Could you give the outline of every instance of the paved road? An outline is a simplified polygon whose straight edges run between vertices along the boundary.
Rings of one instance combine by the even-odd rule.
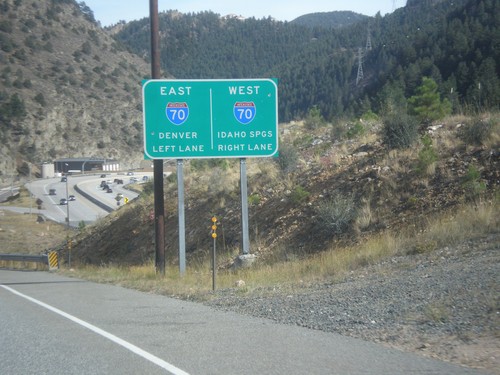
[[[161,374],[190,375],[319,374],[458,374],[485,374],[480,372],[390,349],[363,341],[299,327],[279,325],[269,321],[215,310],[202,305],[124,289],[116,286],[96,284],[42,272],[21,272],[0,270],[0,361],[2,374]]]
[[[38,210],[35,205],[33,212],[38,213],[42,213],[48,218],[56,222],[65,223],[69,206],[70,219],[71,226],[77,226],[82,221],[87,222],[92,222],[108,214],[108,212],[97,206],[84,198],[74,190],[74,185],[78,184],[79,179],[70,177],[66,186],[66,182],[62,182],[60,178],[42,179],[36,180],[25,185],[37,199],[43,200],[42,210]],[[66,191],[66,187],[68,188],[68,195],[76,195],[76,201],[70,201],[68,206],[64,205],[60,205],[60,199],[67,198]],[[81,178],[85,179],[92,179],[96,180],[97,176],[90,176]],[[56,193],[53,195],[49,195],[49,189],[54,189]]]
[[[136,198],[138,194],[130,190],[124,188],[123,184],[116,184],[112,181],[116,178],[122,179],[125,184],[129,183],[131,177],[137,178],[142,183],[144,175],[151,179],[153,173],[143,173],[132,176],[126,176],[122,174],[108,174],[106,178],[102,178],[98,175],[69,176],[67,182],[63,182],[60,177],[56,178],[34,180],[30,183],[26,184],[26,188],[31,192],[35,200],[39,198],[43,201],[42,210],[38,209],[34,202],[32,208],[22,208],[3,206],[2,209],[6,209],[18,212],[31,212],[35,214],[41,213],[50,220],[65,224],[69,209],[70,225],[76,228],[82,221],[88,224],[94,222],[107,215],[109,211],[118,208],[117,202],[115,198],[119,192],[129,200]],[[109,210],[106,210],[87,199],[75,189],[76,184],[85,193],[89,195],[108,206]],[[113,193],[107,193],[99,186],[102,180],[109,180]],[[60,200],[74,194],[76,201],[70,201],[68,205],[60,205]],[[55,195],[49,195],[50,189],[55,189]],[[124,204],[122,199],[121,204]]]

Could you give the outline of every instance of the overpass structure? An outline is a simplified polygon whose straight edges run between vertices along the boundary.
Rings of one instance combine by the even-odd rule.
[[[120,163],[116,160],[112,159],[100,158],[62,158],[54,161],[54,166],[55,172],[67,174],[68,173],[82,172],[83,173],[87,171],[93,171],[116,172],[120,170]]]

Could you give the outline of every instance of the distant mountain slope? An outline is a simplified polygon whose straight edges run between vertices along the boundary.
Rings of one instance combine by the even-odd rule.
[[[222,17],[212,12],[206,12],[183,14],[176,11],[169,11],[160,14],[161,54],[163,69],[178,78],[191,79],[233,78],[261,76],[278,64],[291,59],[299,53],[310,48],[311,40],[318,35],[306,27],[276,21],[270,18],[262,19],[249,18],[244,20]],[[149,56],[149,22],[147,18],[124,25],[116,35],[117,39],[129,47],[131,51],[141,56]],[[319,34],[324,35],[330,32],[322,29]]]
[[[309,27],[336,28],[340,28],[351,25],[357,22],[369,19],[370,17],[353,12],[349,11],[333,11],[331,12],[325,12],[306,14],[295,19],[290,23]]]

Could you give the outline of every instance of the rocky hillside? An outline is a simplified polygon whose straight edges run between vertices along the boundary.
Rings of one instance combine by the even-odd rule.
[[[430,218],[438,214],[453,216],[453,210],[465,203],[478,204],[496,202],[499,183],[499,124],[497,116],[485,114],[483,119],[453,117],[422,130],[422,140],[409,149],[389,149],[382,142],[380,136],[382,124],[377,120],[363,120],[357,123],[343,123],[311,129],[303,123],[283,124],[279,159],[248,159],[248,177],[251,251],[263,261],[281,261],[300,258],[338,246],[355,244],[386,231],[393,233],[424,230]],[[214,214],[220,219],[218,248],[227,253],[239,252],[241,232],[238,160],[195,161],[186,164],[185,176],[186,206],[186,249],[189,259],[204,258],[209,252],[210,219]],[[129,205],[81,235],[74,248],[80,262],[98,264],[105,262],[139,264],[154,259],[153,224],[150,217],[153,207],[150,187],[141,200]],[[170,263],[177,263],[177,186],[174,173],[165,183],[167,258]],[[468,131],[480,128],[485,121],[491,134],[478,145]],[[338,141],[331,127],[359,131],[352,138]],[[429,245],[415,243],[416,247]]]
[[[27,161],[34,164],[63,157],[97,157],[118,159],[125,167],[133,167],[142,160],[142,123],[141,80],[148,75],[149,65],[142,59],[129,53],[97,24],[88,8],[71,0],[1,0],[0,6],[0,178],[4,183],[11,175],[27,173]]]

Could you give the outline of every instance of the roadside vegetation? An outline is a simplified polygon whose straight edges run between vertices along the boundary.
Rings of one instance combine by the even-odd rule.
[[[248,160],[251,253],[258,259],[251,269],[237,269],[233,263],[240,252],[239,177],[237,160],[197,160],[186,163],[184,184],[186,189],[187,273],[181,277],[178,268],[177,178],[174,172],[165,178],[166,240],[166,277],[155,274],[154,258],[153,191],[151,182],[142,185],[140,198],[93,224],[69,231],[63,226],[47,222],[36,223],[36,215],[16,215],[0,209],[0,237],[6,248],[19,249],[13,252],[39,252],[52,247],[59,249],[63,273],[95,281],[113,283],[136,289],[186,298],[208,298],[212,289],[210,219],[214,215],[219,218],[217,243],[217,288],[236,288],[241,294],[265,286],[341,281],[349,272],[399,256],[434,252],[444,247],[499,232],[498,152],[500,125],[498,112],[469,116],[445,116],[447,104],[436,99],[432,108],[445,107],[445,111],[429,124],[410,116],[380,118],[371,112],[354,121],[326,122],[318,111],[312,110],[306,122],[284,124],[280,141],[282,146],[279,158]],[[8,204],[29,207],[30,202],[24,189],[20,196]],[[72,243],[72,268],[67,267],[69,238]]]
[[[74,234],[67,230],[66,226],[49,221],[38,215],[38,211],[35,199],[30,200],[30,194],[26,189],[22,188],[19,194],[14,199],[0,204],[0,235],[1,253],[24,254],[39,254],[50,249],[58,246],[69,237]],[[47,267],[43,265],[32,263],[21,264],[16,262],[6,262],[0,261],[0,267],[28,269],[46,269]],[[32,208],[32,214],[20,214],[1,208],[4,206],[10,206]]]
[[[181,277],[177,268],[177,247],[176,177],[174,173],[165,180],[165,201],[167,216],[167,269],[165,278],[155,275],[152,224],[147,218],[152,209],[152,189],[147,185],[139,201],[84,231],[83,238],[75,240],[75,253],[80,265],[68,273],[76,276],[164,294],[204,299],[212,289],[209,227],[212,214],[221,218],[217,243],[218,259],[217,288],[232,288],[237,286],[242,294],[260,286],[285,285],[341,280],[351,271],[401,255],[432,253],[442,248],[498,232],[499,224],[498,160],[499,124],[498,114],[486,113],[475,117],[442,115],[427,125],[412,117],[390,117],[382,119],[369,113],[356,123],[328,124],[316,110],[311,112],[307,122],[288,125],[281,140],[282,152],[276,161],[260,160],[249,162],[249,194],[252,253],[257,255],[256,265],[249,269],[236,269],[233,262],[240,250],[237,240],[239,235],[238,165],[234,160],[198,161],[187,165],[185,180],[187,201],[188,265],[186,274]],[[432,102],[437,111],[441,105],[447,108],[447,103]],[[310,123],[321,124],[311,128]],[[469,130],[478,127],[481,131]]]
[[[334,247],[308,258],[262,264],[250,269],[218,269],[216,280],[217,288],[221,289],[238,287],[239,293],[247,293],[256,288],[274,286],[278,285],[282,288],[292,288],[305,284],[319,282],[337,282],[342,280],[353,271],[398,256],[427,253],[431,256],[433,252],[446,246],[452,246],[467,240],[474,240],[492,233],[497,233],[500,226],[500,218],[497,201],[478,206],[464,205],[453,210],[428,219],[424,227],[407,229],[397,233],[386,232],[375,236],[357,245],[345,247]],[[102,283],[110,283],[139,290],[183,298],[199,300],[209,298],[212,290],[212,275],[210,258],[196,264],[191,264],[182,278],[174,265],[167,266],[165,278],[156,274],[153,262],[135,266],[105,265],[90,265],[61,270],[64,274]]]

